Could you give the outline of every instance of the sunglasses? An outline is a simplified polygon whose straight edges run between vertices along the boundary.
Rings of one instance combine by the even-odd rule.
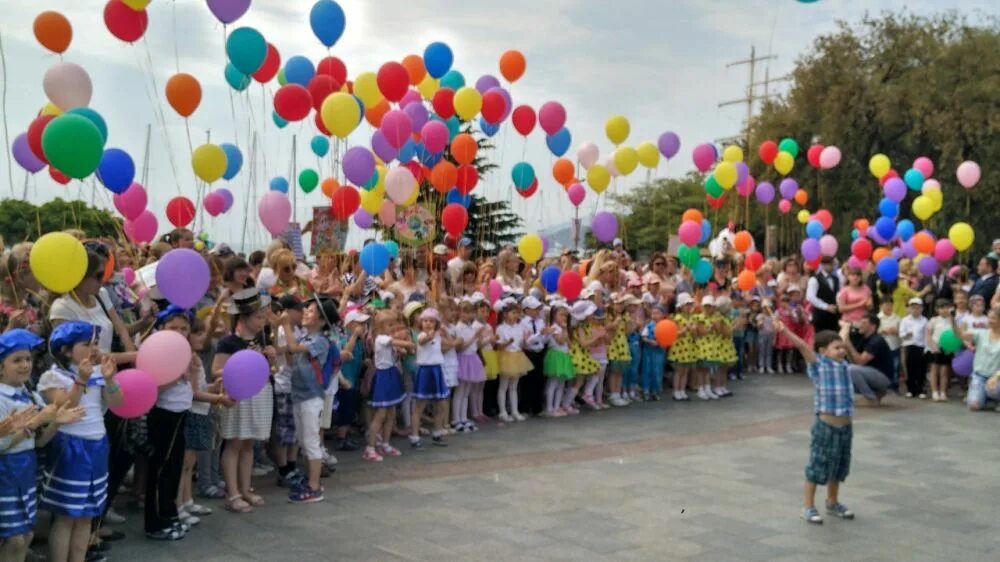
[[[666,263],[664,262],[656,262],[652,265],[654,265],[654,267],[661,267],[666,265]]]

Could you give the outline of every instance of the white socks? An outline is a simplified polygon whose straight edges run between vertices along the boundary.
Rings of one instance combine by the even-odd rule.
[[[546,386],[546,410],[549,412],[553,412],[561,406],[563,395],[563,381],[556,378],[548,378]]]
[[[584,389],[583,396],[587,398],[594,398],[594,391],[597,386],[599,379],[599,375],[588,375],[585,385]]]
[[[499,411],[501,415],[507,414],[507,402],[509,399],[510,409],[510,415],[515,416],[519,415],[517,389],[518,379],[507,377],[500,377],[498,389],[497,399]]]

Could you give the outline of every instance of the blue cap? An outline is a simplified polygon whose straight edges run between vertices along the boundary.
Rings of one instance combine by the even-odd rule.
[[[464,246],[462,247],[473,246],[473,242],[470,238],[466,237],[462,237],[458,242],[458,246]]]
[[[54,352],[64,347],[71,347],[80,342],[88,342],[97,338],[100,332],[100,328],[89,323],[80,321],[70,321],[59,325],[53,331],[49,339],[49,348],[50,352]]]
[[[30,350],[35,348],[44,343],[44,339],[40,338],[34,333],[24,329],[14,329],[0,335],[0,361],[4,360],[7,356],[17,351]]]
[[[171,304],[162,311],[157,314],[155,325],[158,328],[174,317],[179,316],[183,316],[187,318],[189,323],[193,322],[194,314],[191,310],[185,309],[173,304]]]

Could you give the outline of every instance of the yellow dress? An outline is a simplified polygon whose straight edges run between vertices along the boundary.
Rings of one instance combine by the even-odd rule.
[[[711,363],[716,361],[715,341],[710,332],[696,338],[696,345],[698,352],[698,359],[700,362]],[[703,313],[696,313],[692,315],[694,321],[705,327],[714,319],[714,313],[710,315]]]
[[[737,363],[737,352],[731,336],[725,333],[731,333],[731,327],[732,321],[728,316],[718,315],[724,324],[724,333],[717,334],[718,344],[717,348],[719,354],[717,360],[724,365],[731,365]]]
[[[678,337],[670,348],[669,353],[670,361],[676,365],[690,365],[696,363],[699,359],[699,352],[698,339],[694,332],[694,327],[697,322],[696,314],[690,314],[678,313],[673,316],[674,321],[678,327]]]
[[[590,334],[590,327],[582,327],[577,329],[571,341],[570,351],[577,376],[587,376],[595,373],[600,369],[600,364],[591,356],[590,352],[581,345],[578,338],[580,336],[589,338]]]
[[[632,359],[628,344],[627,331],[628,328],[626,315],[622,315],[616,322],[616,332],[608,347],[607,353],[609,361],[616,362],[629,363]],[[619,365],[618,368],[627,368],[627,365]]]

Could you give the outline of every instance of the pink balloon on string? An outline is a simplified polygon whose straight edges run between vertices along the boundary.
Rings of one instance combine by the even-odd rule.
[[[135,243],[146,243],[150,242],[155,238],[158,228],[158,222],[154,214],[147,210],[143,210],[133,219],[124,221],[123,231],[130,240]]]
[[[956,249],[951,241],[946,238],[942,238],[935,243],[934,258],[939,262],[943,263],[952,259],[956,253]]]
[[[819,161],[821,169],[830,169],[836,167],[840,162],[842,158],[842,154],[839,148],[835,146],[826,146],[820,153]]]
[[[442,152],[447,145],[450,133],[448,127],[443,122],[436,120],[430,120],[421,128],[421,139],[427,151],[434,153]]]
[[[931,159],[925,156],[916,158],[912,166],[915,169],[921,172],[925,178],[929,178],[933,176],[934,169],[934,165]]]
[[[388,226],[394,225],[396,221],[396,206],[391,200],[384,200],[379,210],[378,215],[380,221],[383,225]]]
[[[113,204],[126,220],[134,220],[145,210],[148,202],[146,192],[143,186],[137,182],[133,182],[131,186],[122,193],[113,195]]]
[[[703,143],[695,147],[692,154],[693,162],[699,171],[703,173],[707,172],[712,166],[716,159],[716,152],[713,146],[707,143]]]
[[[584,169],[588,169],[595,164],[599,158],[599,148],[593,143],[588,142],[580,146],[577,153],[577,160]]]
[[[753,177],[748,175],[745,180],[741,183],[737,185],[737,191],[740,196],[745,197],[749,197],[754,191],[756,186],[756,182]]]
[[[791,209],[791,202],[787,199],[782,199],[778,204],[778,210],[783,214],[787,214]]]
[[[402,108],[405,108],[410,105],[414,103],[421,103],[422,97],[419,92],[413,89],[409,89],[400,101],[398,105]]]
[[[566,111],[561,103],[553,101],[544,103],[539,109],[538,114],[538,122],[541,128],[549,135],[554,135],[562,129],[566,121]]]
[[[580,183],[575,183],[567,188],[567,194],[570,201],[576,208],[585,200],[586,194],[586,190]]]
[[[215,217],[222,213],[225,206],[225,201],[222,196],[214,192],[209,192],[203,199],[203,207],[210,216]]]
[[[387,113],[383,118],[380,129],[388,143],[393,147],[397,149],[401,148],[410,137],[412,130],[412,124],[411,119],[407,114],[400,110],[394,110]]]

